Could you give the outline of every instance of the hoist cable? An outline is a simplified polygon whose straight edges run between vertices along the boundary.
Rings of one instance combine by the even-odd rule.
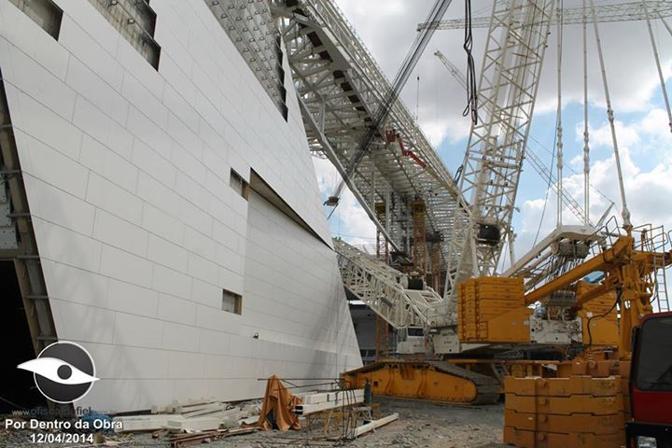
[[[672,36],[672,29],[670,26],[661,14],[658,11],[658,17],[664,25],[669,34]]]
[[[590,159],[588,109],[588,70],[587,47],[587,21],[586,0],[583,0],[583,23],[582,27],[583,47],[583,111],[584,119],[583,142],[584,182],[584,222],[587,226],[590,222]]]
[[[470,116],[473,125],[478,124],[478,92],[475,69],[475,62],[472,54],[473,44],[472,13],[471,0],[465,0],[465,18],[464,41],[463,48],[467,56],[467,71],[466,75],[467,99],[467,104],[463,112],[463,116]]]
[[[656,65],[665,105],[668,118],[668,125],[672,133],[672,113],[666,87],[665,79],[661,65],[658,49],[655,39],[648,10],[645,0],[643,0],[642,5],[645,15],[649,35]]]
[[[539,223],[532,246],[533,247],[535,246],[538,240],[541,230],[547,207],[552,181],[552,175],[549,169],[549,175],[545,193],[544,204],[542,209],[542,213],[540,218]],[[552,167],[555,159],[555,154],[556,142],[557,134],[555,134],[552,149],[550,166]]]
[[[563,169],[563,149],[562,106],[562,63],[563,41],[563,17],[562,10],[564,1],[560,0],[557,6],[557,98],[556,133],[557,155],[557,197],[556,226],[562,226],[562,215]]]
[[[608,120],[609,122],[618,177],[618,182],[622,204],[622,215],[625,229],[629,231],[632,228],[630,212],[627,206],[623,175],[615,126],[614,113],[612,108],[606,73],[605,65],[600,36],[598,23],[593,0],[589,0],[590,4],[594,32],[596,40],[600,66],[604,89]]]

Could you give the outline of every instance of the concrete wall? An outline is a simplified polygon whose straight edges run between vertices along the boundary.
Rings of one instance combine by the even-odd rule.
[[[272,373],[294,377],[336,374],[361,363],[333,251],[255,195],[247,202],[228,185],[231,167],[247,179],[251,167],[284,199],[321,238],[331,244],[294,91],[287,81],[289,118],[286,123],[202,0],[163,0],[150,3],[157,13],[156,40],[162,48],[158,73],[87,1],[55,0],[65,12],[58,42],[7,1],[0,2],[0,61],[45,278],[59,338],[80,342],[93,354],[100,380],[78,404],[106,411],[138,409],[193,398],[243,399],[263,394],[263,386],[255,379]],[[221,311],[222,287],[243,295],[242,316]]]

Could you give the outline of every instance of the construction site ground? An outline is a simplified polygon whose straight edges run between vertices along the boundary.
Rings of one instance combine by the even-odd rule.
[[[281,433],[277,432],[258,433],[223,440],[216,446],[236,448],[270,448],[284,445],[301,447],[318,446],[339,446],[363,448],[368,447],[431,448],[460,448],[465,447],[491,448],[508,446],[502,444],[503,412],[503,405],[461,406],[428,403],[422,401],[375,398],[374,401],[380,404],[379,413],[382,416],[394,413],[400,414],[398,420],[349,442],[319,440],[320,428],[316,428],[310,432],[306,431]]]
[[[314,423],[313,428],[286,432],[270,431],[239,435],[219,440],[214,440],[204,446],[215,448],[271,448],[283,446],[298,447],[321,447],[342,446],[349,447],[452,448],[472,447],[477,448],[505,447],[502,443],[503,405],[461,406],[438,404],[409,400],[400,400],[375,397],[373,402],[378,403],[376,418],[394,413],[400,414],[398,420],[352,441],[324,440],[321,423]],[[151,433],[139,433],[117,434],[112,433],[104,435],[104,440],[98,439],[99,444],[93,446],[108,446],[159,447],[170,446],[166,437],[153,438]],[[5,431],[0,431],[0,446],[22,447],[35,446],[29,442],[29,431]],[[61,444],[45,444],[41,446],[64,446]],[[79,446],[75,444],[68,444],[69,448]]]

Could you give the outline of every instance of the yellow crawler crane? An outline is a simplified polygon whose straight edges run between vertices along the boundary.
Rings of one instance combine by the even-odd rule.
[[[642,316],[651,312],[650,300],[654,286],[652,275],[655,271],[672,263],[672,253],[645,251],[643,241],[637,243],[629,233],[618,238],[613,245],[560,276],[525,295],[521,278],[487,277],[469,279],[460,285],[458,300],[457,334],[461,342],[475,348],[470,352],[441,358],[430,355],[414,359],[387,359],[345,373],[341,376],[345,383],[359,388],[369,382],[374,394],[398,397],[473,404],[494,403],[505,390],[504,377],[569,377],[573,372],[605,377],[618,372],[619,365],[614,355],[617,348],[621,359],[627,359],[630,352],[630,330]],[[552,331],[557,322],[558,345],[554,349],[566,352],[570,342],[582,342],[588,349],[586,354],[572,362],[560,362],[558,358],[524,359],[511,360],[497,358],[502,346],[534,354],[536,331]],[[555,292],[572,290],[576,297],[575,304],[561,313],[567,321],[546,321],[542,329],[535,324],[533,304],[547,301]],[[590,284],[581,279],[594,272],[601,272],[605,275],[599,284]],[[574,336],[563,339],[571,325],[576,325]],[[513,424],[509,428],[524,431],[530,428]],[[507,422],[521,421],[521,416],[512,416]],[[559,420],[567,428],[567,417]]]

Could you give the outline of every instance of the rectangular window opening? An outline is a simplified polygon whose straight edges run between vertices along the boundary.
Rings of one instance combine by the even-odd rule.
[[[222,302],[222,310],[230,313],[234,313],[240,315],[242,314],[242,296],[233,292],[223,289]]]
[[[231,169],[230,174],[230,186],[239,194],[247,201],[249,197],[249,186],[248,182],[239,175],[235,170]]]
[[[9,0],[14,5],[55,39],[58,40],[61,26],[63,11],[51,0]]]
[[[154,68],[158,70],[161,48],[154,39],[154,34],[156,23],[156,14],[149,4],[147,0],[88,0],[105,18]]]

